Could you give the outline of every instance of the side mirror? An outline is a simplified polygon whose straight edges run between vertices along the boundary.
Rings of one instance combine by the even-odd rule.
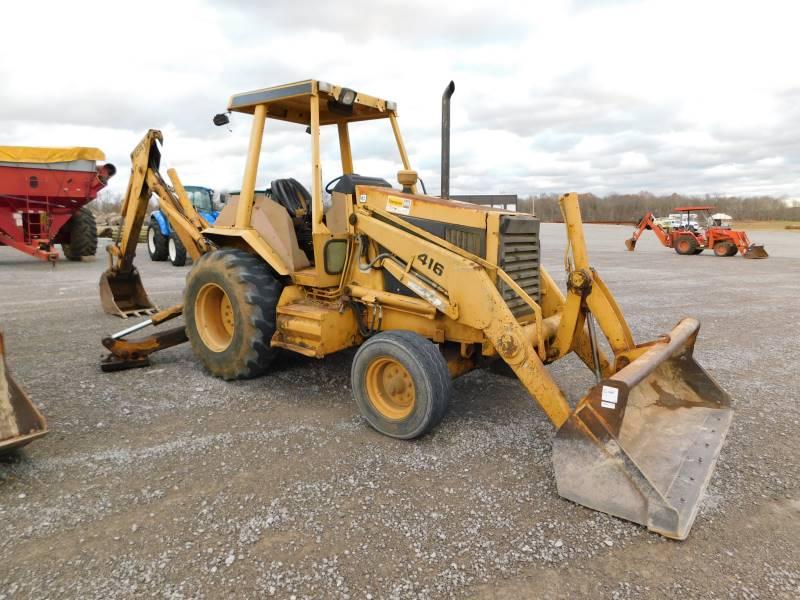
[[[229,124],[230,120],[227,113],[218,113],[213,118],[213,122],[215,126],[223,126]]]

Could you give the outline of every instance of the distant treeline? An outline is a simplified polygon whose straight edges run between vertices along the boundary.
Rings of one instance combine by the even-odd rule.
[[[692,205],[711,205],[715,207],[715,211],[729,214],[736,220],[800,220],[800,206],[789,206],[784,200],[770,196],[746,197],[708,195],[700,197],[675,194],[658,196],[645,191],[634,194],[612,194],[602,197],[583,193],[579,197],[583,221],[636,222],[649,211],[653,211],[658,217],[666,216],[674,211],[676,207]],[[539,219],[546,222],[563,221],[558,204],[558,195],[538,195],[519,199],[518,210],[530,211],[530,203]]]

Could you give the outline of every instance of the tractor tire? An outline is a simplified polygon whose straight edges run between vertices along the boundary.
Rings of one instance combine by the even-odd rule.
[[[196,263],[188,274],[184,298],[184,315],[187,335],[194,353],[210,373],[227,380],[252,378],[265,373],[276,354],[276,349],[269,345],[276,328],[276,310],[283,286],[263,260],[245,251],[233,248],[226,248],[205,254]]]
[[[168,241],[168,258],[172,265],[178,267],[186,265],[186,257],[187,253],[183,244],[174,231],[172,231]]]
[[[714,246],[714,254],[719,257],[726,257],[735,255],[738,249],[733,243],[726,241],[719,241]]]
[[[163,261],[168,259],[168,237],[163,235],[157,222],[152,218],[148,224],[147,233],[147,247],[149,256],[152,261]]]
[[[681,255],[693,255],[698,248],[697,241],[693,236],[687,235],[680,235],[674,243],[675,252]]]
[[[452,389],[452,382],[444,357],[432,342],[415,333],[407,331],[387,331],[375,335],[362,344],[354,357],[351,372],[353,394],[360,411],[370,425],[379,432],[391,437],[401,439],[413,439],[425,434],[437,425],[445,415]]]
[[[731,257],[735,256],[738,253],[739,249],[735,244],[731,243],[730,242],[730,247],[726,256]]]
[[[82,207],[73,215],[69,221],[69,243],[62,243],[62,249],[66,257],[72,261],[79,261],[84,257],[95,256],[97,249],[97,228],[95,218],[93,214],[87,207]]]

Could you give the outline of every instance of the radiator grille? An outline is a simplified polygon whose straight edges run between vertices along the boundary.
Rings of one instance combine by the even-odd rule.
[[[530,215],[508,215],[501,217],[498,256],[498,264],[536,303],[540,302],[540,283],[539,270],[540,262],[539,221]],[[504,282],[498,281],[498,289],[516,318],[532,313],[532,309],[511,289]]]

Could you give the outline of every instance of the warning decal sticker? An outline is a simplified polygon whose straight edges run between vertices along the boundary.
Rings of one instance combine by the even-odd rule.
[[[601,407],[609,409],[616,409],[618,398],[619,389],[609,386],[603,386],[601,396]]]
[[[386,208],[387,212],[405,215],[410,215],[413,204],[411,199],[392,196],[388,196]]]

